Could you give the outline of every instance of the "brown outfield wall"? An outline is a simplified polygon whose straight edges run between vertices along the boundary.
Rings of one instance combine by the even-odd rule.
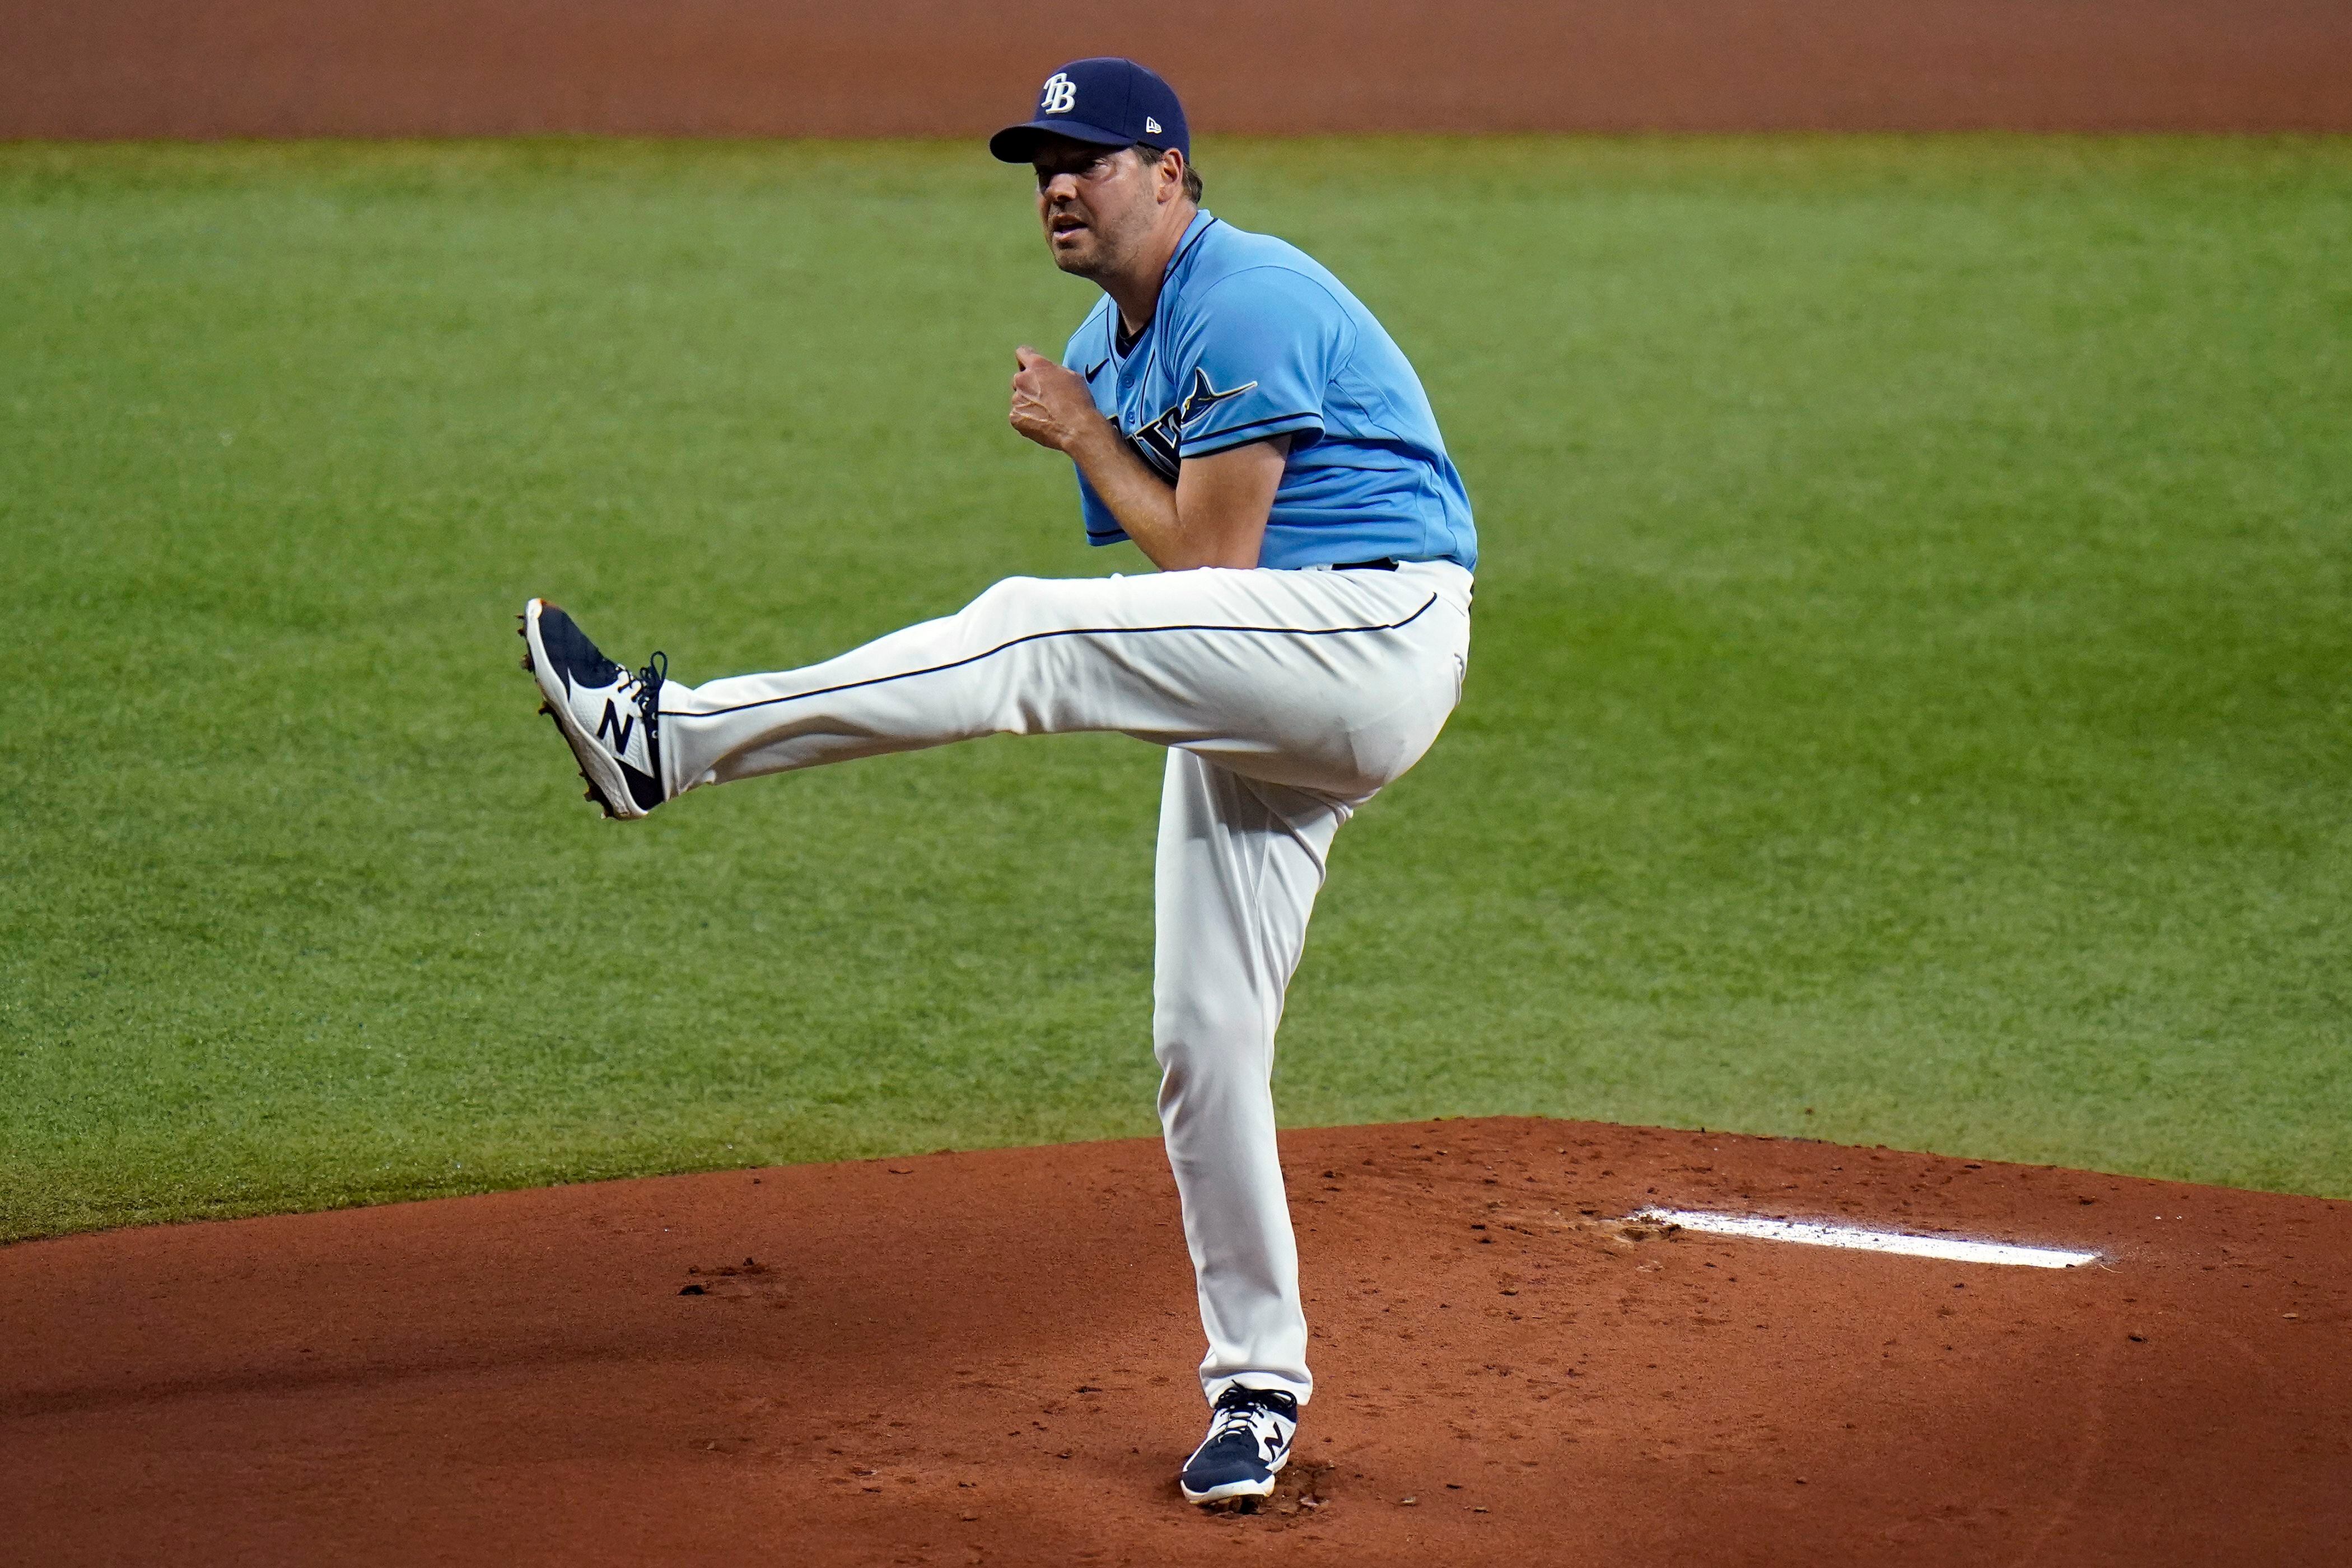
[[[1146,6],[1022,0],[982,5],[918,0],[815,5],[809,0],[0,0],[0,139],[499,135],[567,132],[664,135],[966,136],[1006,121],[1053,63],[1087,53],[1129,53],[1157,64],[1185,94],[1198,128],[1217,132],[1938,130],[2261,132],[2352,130],[2352,0],[1202,0],[1175,15]]]

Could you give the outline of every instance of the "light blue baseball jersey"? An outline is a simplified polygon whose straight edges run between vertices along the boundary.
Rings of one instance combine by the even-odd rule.
[[[1286,433],[1292,438],[1258,560],[1261,567],[1295,568],[1378,560],[1448,560],[1475,570],[1477,546],[1467,497],[1419,380],[1402,353],[1370,311],[1319,264],[1286,241],[1237,229],[1202,210],[1188,227],[1170,262],[1152,320],[1131,342],[1121,342],[1116,307],[1106,295],[1072,337],[1062,362],[1086,376],[1097,405],[1159,475],[1173,483],[1181,462]],[[1108,545],[1128,536],[1082,473],[1080,507],[1090,542]]]

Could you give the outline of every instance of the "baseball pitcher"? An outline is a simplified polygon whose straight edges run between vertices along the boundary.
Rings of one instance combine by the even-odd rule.
[[[1043,237],[1055,264],[1104,290],[1058,361],[1019,348],[1009,411],[1014,431],[1070,458],[1090,542],[1131,542],[1160,571],[1097,580],[1003,580],[955,614],[908,627],[810,668],[684,685],[658,652],[635,674],[614,663],[556,605],[532,598],[522,615],[529,667],[595,799],[612,817],[637,819],[692,789],[987,735],[1117,731],[1167,749],[1156,864],[1154,1034],[1165,1144],[1179,1190],[1208,1350],[1199,1372],[1213,1413],[1207,1436],[1181,1468],[1182,1495],[1201,1504],[1270,1493],[1313,1387],[1269,1083],[1275,1035],[1334,836],[1351,814],[1424,754],[1459,699],[1466,660],[1475,539],[1465,492],[1415,373],[1380,323],[1329,272],[1288,243],[1224,225],[1202,207],[1184,112],[1168,83],[1131,60],[1091,58],[1066,65],[1045,80],[1033,116],[991,139],[997,159],[1033,165]]]

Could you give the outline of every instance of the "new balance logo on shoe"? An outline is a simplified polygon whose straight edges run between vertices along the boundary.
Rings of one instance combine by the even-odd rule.
[[[603,715],[594,732],[597,740],[601,742],[611,736],[610,748],[616,755],[626,752],[636,721],[635,716],[621,717],[617,703],[607,699]]]

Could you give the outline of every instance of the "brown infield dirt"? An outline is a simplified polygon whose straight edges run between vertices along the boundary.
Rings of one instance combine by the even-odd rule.
[[[0,1558],[30,1563],[1533,1563],[2314,1564],[2352,1562],[2352,1204],[1811,1143],[1516,1119],[1297,1131],[1285,1136],[1320,1383],[1273,1504],[1249,1516],[1185,1507],[1171,1479],[1204,1417],[1192,1368],[1202,1348],[1171,1183],[1152,1142],[980,1152],[593,1184],[321,1214],[100,1233],[0,1249]],[[1819,1218],[2096,1249],[2102,1261],[2062,1272],[1661,1232],[1624,1218],[1647,1205]]]

